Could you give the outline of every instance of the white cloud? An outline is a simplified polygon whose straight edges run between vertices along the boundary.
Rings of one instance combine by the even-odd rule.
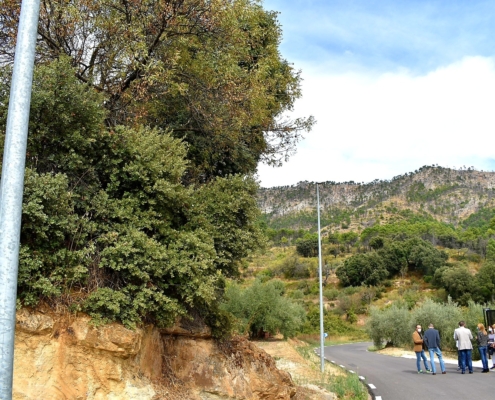
[[[441,68],[422,76],[415,76],[406,71],[376,75],[359,72],[336,75],[316,70],[310,66],[304,67],[303,97],[295,106],[295,116],[314,115],[318,122],[315,128],[299,146],[297,155],[281,168],[272,168],[260,164],[259,177],[264,187],[294,184],[302,180],[317,181],[370,181],[374,179],[389,179],[396,175],[414,170],[423,165],[438,164],[444,166],[473,166],[479,169],[488,169],[494,158],[495,130],[495,63],[492,58],[480,57],[468,57],[456,63]]]

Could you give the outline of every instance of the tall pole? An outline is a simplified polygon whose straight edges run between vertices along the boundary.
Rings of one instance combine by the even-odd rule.
[[[321,239],[320,216],[319,188],[319,184],[316,182],[317,196],[317,206],[318,228],[318,247],[319,269],[319,290],[320,312],[320,352],[321,368],[321,372],[324,372],[324,324],[323,317],[324,319],[323,306],[323,295],[322,272],[322,262]]]
[[[22,201],[24,181],[24,175],[31,94],[40,0],[23,0],[20,15],[9,104],[0,188],[0,345],[0,400],[12,400],[13,364],[16,300],[22,207]]]

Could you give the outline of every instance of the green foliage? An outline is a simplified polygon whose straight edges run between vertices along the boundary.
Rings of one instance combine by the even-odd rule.
[[[453,338],[453,332],[458,326],[458,321],[465,320],[468,328],[475,332],[477,323],[483,322],[483,305],[469,301],[466,308],[461,307],[450,299],[445,303],[439,303],[435,302],[430,299],[426,299],[423,303],[409,312],[407,307],[396,304],[382,310],[375,308],[371,309],[370,317],[368,321],[368,331],[376,347],[381,347],[384,342],[394,346],[411,347],[413,346],[411,335],[416,325],[420,323],[425,331],[430,323],[439,331],[442,349],[447,350],[455,350],[455,342]]]
[[[367,326],[368,333],[376,347],[381,348],[383,343],[394,346],[408,346],[411,341],[411,335],[413,330],[411,327],[411,317],[407,308],[403,306],[393,304],[391,307],[381,310],[373,307],[370,311],[370,315]]]
[[[359,379],[358,374],[348,374],[342,375],[334,376],[331,382],[330,386],[330,390],[337,395],[338,399],[348,399],[365,400],[369,398],[368,392],[365,387]]]
[[[119,321],[130,327],[145,321],[162,326],[171,324],[180,316],[186,317],[193,312],[211,324],[215,334],[222,335],[229,325],[228,316],[217,306],[223,295],[225,277],[237,275],[243,259],[264,244],[255,197],[258,186],[252,177],[239,175],[213,178],[203,185],[185,186],[182,180],[188,167],[186,145],[165,131],[142,127],[116,126],[110,129],[105,126],[106,112],[101,108],[102,96],[77,80],[69,61],[63,58],[37,68],[34,81],[27,159],[19,273],[18,297],[24,305],[34,306],[41,300],[63,303],[71,308],[87,312],[98,322]],[[6,122],[3,108],[0,114],[0,125]],[[0,104],[4,107],[7,102],[3,97]],[[3,86],[0,93],[8,93]]]
[[[438,250],[430,243],[417,238],[409,240],[405,243],[406,251],[406,255],[408,262],[414,264],[416,270],[420,271],[425,275],[433,275],[436,269],[437,269],[444,265],[448,257],[446,253]]]
[[[307,260],[301,259],[296,255],[290,255],[285,258],[276,270],[277,275],[282,275],[286,279],[306,279],[310,277],[311,273],[312,265],[311,261]]]
[[[330,289],[325,289],[323,292],[324,297],[328,300],[336,300],[339,294],[340,293],[338,289],[334,288],[328,288]]]
[[[296,240],[296,249],[297,253],[304,257],[316,257],[318,254],[318,234],[310,235],[309,234],[302,238]]]
[[[427,298],[420,306],[415,308],[411,314],[411,324],[409,327],[412,334],[415,324],[421,324],[424,330],[428,329],[428,324],[432,323],[439,332],[441,340],[442,349],[455,349],[455,342],[453,338],[453,331],[458,327],[458,323],[463,317],[463,311],[460,306],[449,298],[446,303],[437,303]],[[482,319],[482,314],[479,315]]]
[[[344,264],[337,269],[336,274],[343,286],[358,286],[362,284],[367,285],[377,285],[390,275],[384,264],[382,259],[378,254],[373,252],[374,253],[358,254],[353,256],[345,260]]]
[[[349,322],[342,319],[334,313],[330,312],[324,312],[324,331],[330,336],[337,336],[341,337],[343,336],[355,339],[360,339],[362,340],[367,338],[366,334],[363,330],[356,327]],[[309,309],[306,320],[301,330],[302,333],[309,334],[320,333],[320,313],[319,308],[315,306]]]
[[[472,295],[477,289],[476,284],[471,273],[469,271],[465,266],[459,265],[461,266],[449,267],[444,267],[439,269],[435,272],[434,279],[435,284],[446,289],[450,296],[461,304],[466,306]]]
[[[233,314],[239,321],[239,330],[242,332],[249,332],[250,337],[264,337],[264,333],[269,333],[273,335],[280,333],[286,337],[293,337],[301,328],[305,320],[306,313],[303,307],[289,298],[284,296],[284,286],[282,282],[274,280],[263,283],[257,280],[252,285],[244,289],[235,284],[229,285],[226,292],[225,301],[222,306],[222,309]]]

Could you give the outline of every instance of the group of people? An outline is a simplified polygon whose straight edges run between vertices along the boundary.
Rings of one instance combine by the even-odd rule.
[[[429,324],[428,328],[423,335],[421,325],[417,325],[415,330],[412,335],[416,357],[416,365],[419,374],[424,372],[421,368],[421,359],[423,361],[426,372],[436,376],[436,368],[434,360],[435,353],[438,358],[442,375],[446,374],[445,363],[444,363],[440,346],[440,336],[438,331],[434,328],[433,324]],[[457,370],[464,374],[468,370],[469,374],[473,374],[472,357],[473,344],[472,346],[473,335],[470,329],[466,328],[464,321],[460,321],[458,328],[454,330],[454,337],[456,344],[458,355],[458,366]],[[486,373],[490,371],[488,364],[489,355],[493,354],[495,347],[495,324],[487,331],[482,323],[477,324],[477,334],[476,338],[483,368],[482,372]],[[426,357],[425,350],[429,351],[431,368]],[[495,361],[491,368],[495,368]]]

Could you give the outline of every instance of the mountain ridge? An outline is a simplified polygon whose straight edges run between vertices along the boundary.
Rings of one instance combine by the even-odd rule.
[[[425,217],[430,217],[449,224],[457,225],[474,213],[484,208],[495,207],[495,172],[479,171],[473,168],[453,169],[434,165],[422,167],[415,171],[396,176],[390,180],[377,180],[367,183],[346,182],[338,183],[330,181],[319,183],[320,201],[323,225],[333,229],[364,228],[375,224],[388,221],[391,216],[397,217],[406,210]],[[313,218],[316,214],[316,183],[304,181],[294,185],[260,189],[258,193],[258,204],[268,225],[275,228],[308,229],[314,228]]]

